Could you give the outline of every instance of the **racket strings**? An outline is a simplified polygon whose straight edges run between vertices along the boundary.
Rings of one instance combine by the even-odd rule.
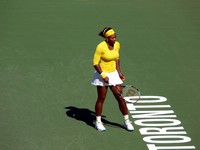
[[[129,89],[127,93],[126,92],[125,96],[132,96],[136,95],[136,91],[132,89]]]
[[[140,95],[141,95],[139,90],[135,87],[130,85],[126,85],[128,86],[124,86],[122,92],[122,93],[124,97],[129,97],[131,98],[124,99],[128,102],[135,103],[140,99]]]

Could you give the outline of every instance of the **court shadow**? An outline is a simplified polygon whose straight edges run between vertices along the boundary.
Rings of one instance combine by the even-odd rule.
[[[68,111],[66,111],[66,115],[71,118],[75,119],[79,121],[81,121],[85,123],[89,126],[93,128],[95,128],[95,121],[96,119],[95,112],[92,111],[88,109],[84,108],[78,108],[73,106],[69,106],[64,108]],[[106,116],[102,116],[102,122],[107,126],[122,128],[123,129],[127,129],[124,126],[124,125],[109,121],[106,118],[105,120]]]

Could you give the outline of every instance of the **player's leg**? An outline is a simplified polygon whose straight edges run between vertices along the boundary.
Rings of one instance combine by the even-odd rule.
[[[105,131],[106,129],[103,125],[101,121],[101,117],[103,108],[103,106],[107,93],[107,91],[108,87],[106,86],[97,86],[97,93],[98,95],[95,107],[96,121],[96,122],[95,126],[98,131]]]
[[[125,125],[128,131],[133,131],[134,129],[134,127],[132,125],[130,119],[129,121],[128,109],[125,101],[124,98],[123,99],[121,92],[122,94],[122,87],[121,85],[117,85],[115,86],[110,86],[110,88],[118,103],[120,110],[124,117],[124,119]]]
[[[122,86],[121,85],[118,85],[114,86],[110,86],[110,88],[117,101],[119,105],[120,110],[123,115],[128,115],[128,110],[126,104],[126,102],[125,102],[123,97],[122,96],[121,91],[122,93]]]

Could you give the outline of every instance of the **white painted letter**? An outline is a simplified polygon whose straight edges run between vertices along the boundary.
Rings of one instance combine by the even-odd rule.
[[[134,123],[139,126],[155,126],[153,127],[158,126],[176,126],[181,124],[182,123],[178,120],[174,119],[139,119],[141,120],[136,120]],[[158,122],[157,124],[155,123]]]
[[[171,114],[175,112],[171,110],[155,110],[153,111],[130,111],[131,114],[139,114],[137,115],[132,115],[132,118],[174,118],[177,116],[175,115],[164,115],[167,114]]]
[[[183,143],[190,142],[191,140],[191,138],[186,136],[170,135],[166,135],[168,136],[148,136],[143,138],[144,141],[150,143],[163,143],[161,144],[166,143],[171,143],[169,144],[176,143]]]
[[[180,150],[187,149],[187,150],[191,149],[195,149],[195,146],[155,146],[155,144],[147,144],[148,149],[151,150],[173,150],[177,149]]]
[[[139,102],[138,100],[137,104],[140,103],[159,103],[167,101],[167,98],[159,96],[141,96]],[[124,97],[124,98],[126,101],[131,103],[134,102],[134,96],[132,97]]]
[[[142,136],[143,135],[157,135],[164,134],[162,135],[173,134],[188,134],[184,131],[177,131],[178,130],[182,130],[185,128],[181,127],[166,127],[162,128],[142,128],[139,130]],[[175,131],[171,131],[171,130],[175,130]]]

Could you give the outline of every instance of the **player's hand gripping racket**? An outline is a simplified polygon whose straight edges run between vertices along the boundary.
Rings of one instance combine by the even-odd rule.
[[[123,86],[122,87],[122,91],[121,95],[124,99],[126,102],[133,103],[137,103],[138,101],[139,100],[140,100],[141,93],[140,93],[139,89],[132,85],[125,85]],[[115,86],[118,91],[120,92],[120,89],[116,86]]]

